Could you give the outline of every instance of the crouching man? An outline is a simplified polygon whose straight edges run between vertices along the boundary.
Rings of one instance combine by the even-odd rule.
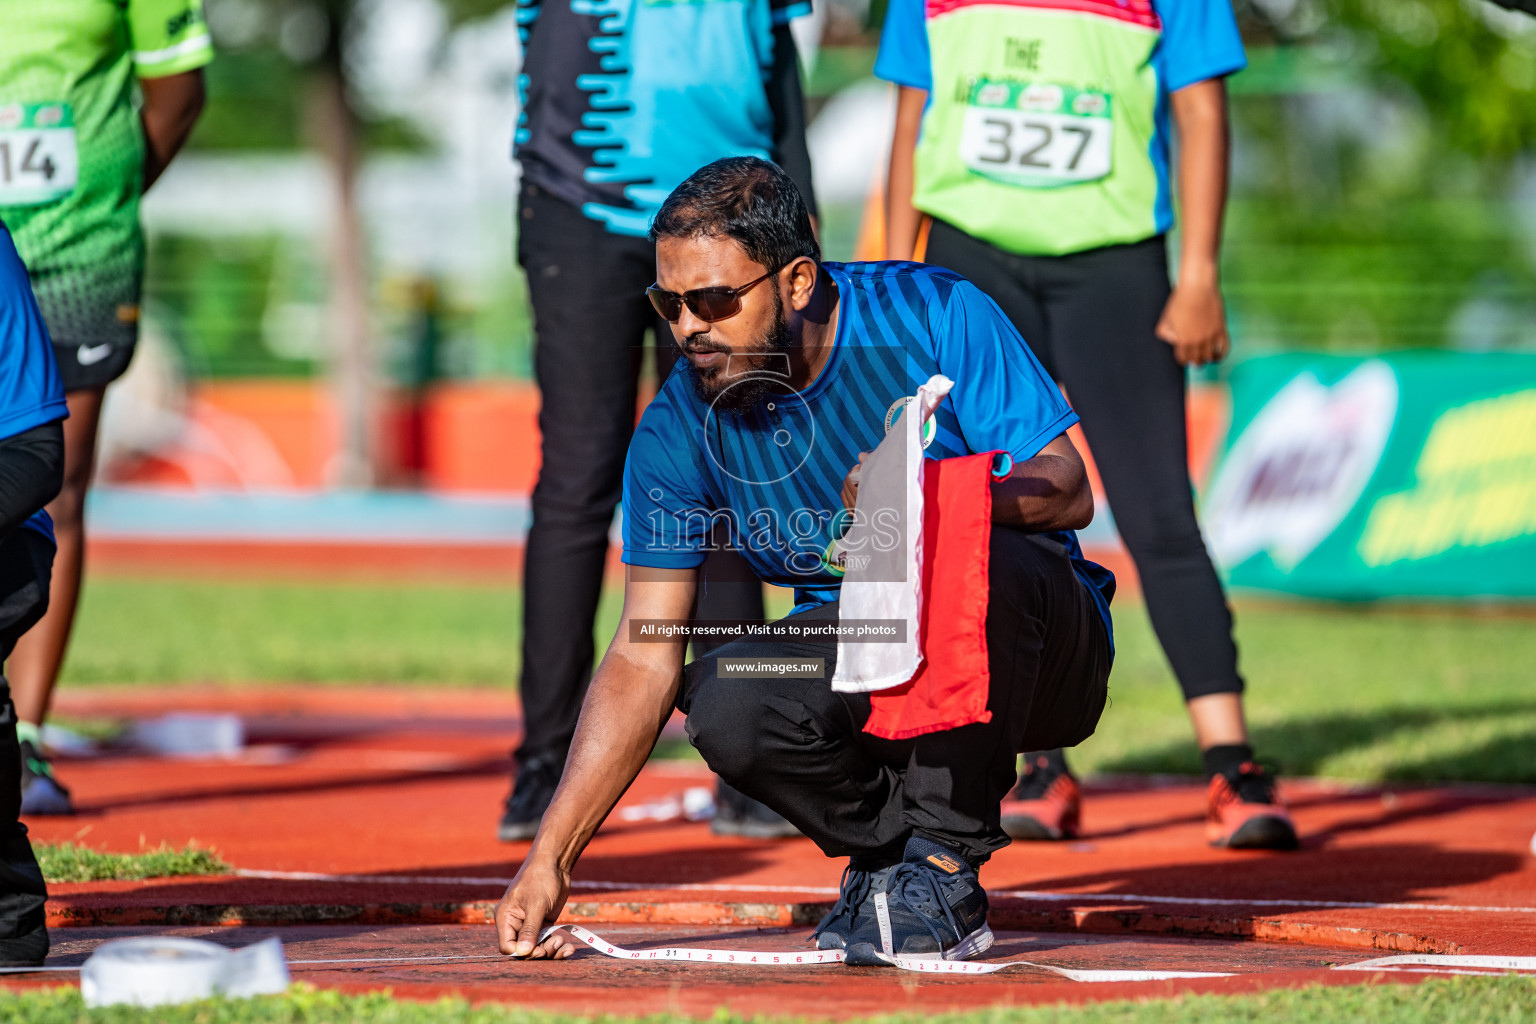
[[[1000,802],[1014,782],[1017,751],[1074,745],[1091,734],[1103,709],[1112,654],[1108,606],[1114,578],[1082,556],[1073,531],[1088,525],[1094,509],[1083,463],[1065,432],[1077,419],[1008,320],[977,288],[952,272],[913,263],[823,263],[804,203],[789,179],[775,164],[735,157],[707,165],[672,192],[654,220],[658,273],[649,295],[686,356],[645,412],[629,449],[623,499],[626,588],[620,628],[590,685],[568,766],[527,856],[496,912],[501,951],[532,958],[569,956],[574,947],[559,933],[538,941],[566,902],[573,868],[589,840],[637,775],[674,707],[686,713],[688,734],[710,767],[731,785],[780,812],[831,857],[850,859],[838,902],[815,933],[820,948],[845,948],[849,964],[884,964],[883,953],[952,959],[972,957],[992,944],[977,868],[1010,841],[1000,827]],[[743,637],[684,667],[685,637],[647,643],[643,620],[687,621],[694,600],[698,567],[722,532],[732,535],[761,579],[796,590],[795,622],[838,621],[840,571],[826,556],[857,497],[859,456],[876,448],[916,387],[938,373],[956,382],[923,433],[929,459],[1004,450],[1013,458],[1011,474],[993,482],[986,620],[990,720],[903,740],[881,739],[862,731],[871,714],[870,695],[831,690],[836,645],[777,637]],[[822,658],[821,678],[733,675],[731,659]]]

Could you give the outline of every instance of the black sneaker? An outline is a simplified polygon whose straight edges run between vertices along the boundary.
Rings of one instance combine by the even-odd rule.
[[[743,794],[721,781],[717,780],[714,816],[711,823],[711,830],[715,835],[763,839],[779,839],[799,836],[800,832],[795,826],[765,804]]]
[[[871,897],[879,936],[854,942],[847,948],[846,963],[857,966],[890,966],[894,956],[928,959],[961,960],[976,956],[991,947],[995,938],[987,924],[988,900],[973,869],[954,850],[915,835],[907,841],[904,861],[895,867],[886,882],[886,890]]]
[[[13,938],[0,938],[0,967],[41,967],[48,956],[48,929],[41,927],[23,935],[18,935]]]
[[[563,759],[556,755],[550,754],[533,757],[519,764],[514,777],[512,790],[505,803],[505,810],[498,827],[498,840],[505,842],[514,842],[533,839],[557,787],[564,768]]]
[[[21,815],[62,816],[75,814],[69,791],[55,778],[50,761],[29,741],[22,741],[20,745],[22,765],[22,791]]]
[[[42,966],[50,948],[49,934],[45,926],[39,925],[32,930],[21,935],[0,939],[0,968],[21,968]]]
[[[850,862],[843,875],[838,899],[831,910],[822,920],[812,936],[817,948],[823,950],[842,949],[859,940],[878,941],[877,923],[872,898],[873,894],[885,892],[887,882],[896,864],[871,871],[857,868]]]

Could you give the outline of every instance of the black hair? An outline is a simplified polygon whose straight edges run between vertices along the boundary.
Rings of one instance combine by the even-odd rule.
[[[732,157],[714,161],[695,172],[669,195],[654,218],[649,234],[653,242],[663,238],[727,237],[736,241],[751,259],[772,273],[803,256],[820,262],[821,254],[804,201],[790,177],[773,162],[754,157]]]

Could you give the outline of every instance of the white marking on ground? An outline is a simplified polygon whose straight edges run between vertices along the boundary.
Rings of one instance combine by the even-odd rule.
[[[1400,910],[1472,914],[1479,913],[1505,913],[1536,914],[1536,907],[1516,906],[1293,899],[1257,899],[1234,897],[1204,897],[1106,892],[1068,892],[1033,890],[988,890],[992,898],[1012,898],[1044,902],[1121,903],[1141,903],[1192,906],[1274,908]],[[572,889],[605,891],[716,892],[837,896],[837,887],[794,886],[742,883],[675,883],[574,880]],[[423,884],[507,886],[513,879],[496,877],[331,874],[312,872],[271,871],[236,869],[236,876],[253,879],[366,884]]]

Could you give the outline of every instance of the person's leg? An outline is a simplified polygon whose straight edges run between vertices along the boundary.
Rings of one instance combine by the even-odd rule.
[[[836,662],[836,643],[747,638],[718,647],[686,666],[677,705],[685,713],[688,736],[710,767],[726,784],[784,816],[828,855],[889,863],[898,858],[908,830],[901,816],[899,756],[880,757],[866,749],[859,732],[870,711],[867,695],[833,693],[829,684]],[[728,659],[820,661],[820,673],[790,676],[732,673],[721,666]],[[837,621],[835,603],[789,617],[786,622]]]
[[[880,740],[861,731],[870,714],[869,695],[836,693],[830,687],[836,645],[751,640],[729,644],[686,668],[679,703],[688,716],[688,734],[711,768],[732,785],[783,814],[830,856],[852,857],[839,905],[844,914],[835,946],[864,934],[873,919],[858,908],[863,898],[881,892],[879,877],[895,878],[916,852],[940,847],[954,868],[945,897],[958,917],[973,924],[944,945],[944,952],[975,953],[965,941],[984,927],[985,899],[973,869],[1009,841],[999,823],[1000,802],[1012,782],[1015,755],[1024,743],[1076,744],[1090,734],[1103,708],[1109,664],[1108,631],[1062,549],[1043,539],[998,527],[993,531],[987,632],[991,680],[989,690],[990,721],[904,741]],[[814,678],[785,677],[751,678],[727,672],[721,659],[822,658],[822,673]],[[834,607],[805,614],[831,619]]]
[[[998,303],[1047,372],[1058,378],[1049,310],[1042,304],[1031,262],[973,237],[945,222],[933,221],[925,261],[960,273]],[[1023,771],[1004,808],[1004,827],[1012,838],[1035,840],[1057,840],[1077,836],[1081,819],[1081,794],[1061,749],[1026,751]]]
[[[39,965],[50,949],[44,910],[47,893],[46,884],[31,849],[25,826],[20,822],[22,753],[16,734],[17,717],[5,677],[0,674],[0,967]],[[17,640],[42,617],[48,604],[53,545],[35,531],[22,527],[0,542],[0,669],[12,652]]]
[[[989,666],[988,721],[912,739],[902,775],[903,819],[912,829],[901,862],[884,881],[884,905],[876,910],[876,927],[849,937],[848,963],[879,966],[892,954],[961,960],[986,950],[993,941],[986,920],[988,901],[975,870],[1009,839],[1001,825],[1001,801],[1014,782],[1016,752],[1029,746],[1070,746],[1091,735],[1104,708],[1111,657],[1108,630],[1085,583],[1076,576],[1064,549],[1051,540],[1000,526],[992,530],[986,634]]]
[[[39,730],[47,717],[74,623],[84,570],[84,507],[95,466],[100,413],[106,387],[71,391],[66,396],[71,416],[64,421],[65,463],[63,486],[58,496],[46,507],[54,522],[57,550],[52,569],[51,600],[41,621],[17,642],[9,664],[10,682],[24,754],[23,807],[26,814],[72,814],[68,791],[53,776],[51,766],[42,755]]]
[[[529,186],[519,201],[519,261],[528,276],[536,336],[534,366],[540,393],[541,470],[531,500],[532,520],[525,547],[521,691],[525,732],[516,756],[520,771],[498,834],[505,840],[528,838],[535,832],[564,764],[593,665],[593,624],[599,600],[613,515],[621,494],[624,458],[633,429],[642,336],[651,319],[643,291],[648,282],[649,242],[612,236],[578,210]]]
[[[1000,823],[1002,800],[1014,783],[1016,756],[1020,750],[1072,746],[1091,736],[1105,705],[1111,656],[1107,628],[1085,583],[1076,575],[1064,549],[1048,538],[1004,527],[992,528],[987,635],[990,684],[988,706],[992,720],[913,739],[903,778],[904,818],[914,832],[956,849],[975,866],[1010,842]]]
[[[1294,846],[1294,832],[1267,776],[1255,770],[1242,713],[1243,682],[1238,670],[1231,614],[1196,518],[1188,469],[1185,409],[1186,372],[1153,331],[1169,294],[1165,242],[1159,238],[1039,262],[1062,380],[1081,421],[1122,538],[1136,565],[1150,618],[1187,701],[1214,784],[1227,776],[1247,804],[1260,808],[1250,836],[1236,836],[1237,845]]]
[[[763,585],[741,553],[733,548],[727,547],[712,551],[702,568],[692,618],[705,620],[756,623],[764,621]],[[715,797],[715,812],[710,827],[714,834],[763,839],[791,838],[799,834],[796,828],[774,810],[717,779]],[[655,370],[658,386],[666,381],[672,372],[686,372],[677,366],[681,353],[668,322],[658,317],[655,323]],[[696,641],[691,645],[694,658],[701,658],[723,644]]]

